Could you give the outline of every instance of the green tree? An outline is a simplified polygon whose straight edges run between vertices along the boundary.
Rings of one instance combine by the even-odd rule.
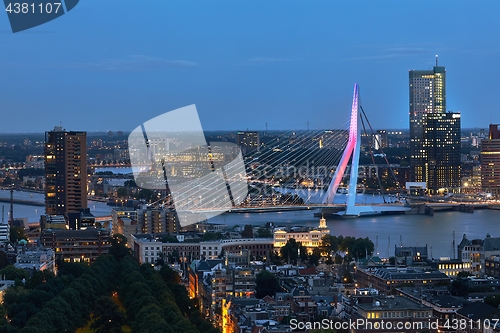
[[[111,248],[110,246],[109,254],[110,254],[118,261],[129,255],[131,255],[131,249],[126,246],[127,244],[127,238],[124,236],[120,234],[114,234],[111,238],[110,242]]]
[[[24,239],[26,240],[27,238],[25,234],[24,228],[19,226],[14,226],[10,228],[10,241],[11,243],[15,243],[22,239]]]
[[[329,234],[325,234],[327,235],[324,235],[321,241],[321,247],[323,252],[330,253],[334,253],[338,251],[339,246],[337,237],[334,236]]]
[[[366,254],[370,254],[372,253],[374,249],[374,245],[372,241],[368,238],[364,238],[357,238],[349,249],[349,253],[352,257],[357,258],[365,258]]]
[[[262,270],[256,277],[256,285],[255,289],[257,298],[261,299],[266,296],[275,296],[281,289],[279,282],[275,275],[266,270]]]
[[[77,278],[81,276],[88,268],[87,264],[82,262],[78,263],[74,262],[65,262],[62,260],[58,260],[56,263],[58,270],[58,276],[70,276],[73,278]]]
[[[456,279],[451,283],[450,288],[450,293],[455,296],[467,296],[469,292],[469,288],[467,279]]]
[[[174,249],[171,254],[168,255],[168,260],[170,264],[179,263],[180,261],[180,255],[177,249]]]
[[[0,270],[0,276],[4,276],[6,280],[21,280],[29,278],[27,272],[23,269],[19,269],[13,266],[13,265],[9,265],[4,268]]]
[[[169,235],[164,235],[162,238],[162,242],[165,243],[179,243],[179,242],[177,238],[177,237]]]
[[[334,259],[334,263],[338,265],[342,264],[343,260],[343,258],[340,254],[336,254]]]
[[[488,304],[496,308],[498,308],[500,305],[500,294],[497,294],[488,296],[484,299],[484,303]]]
[[[280,249],[280,254],[282,258],[285,262],[293,264],[297,264],[297,260],[300,254],[300,256],[302,260],[307,259],[307,249],[298,242],[293,238],[289,238],[291,239],[288,239],[286,244]]]
[[[458,273],[457,276],[459,278],[465,278],[469,276],[472,276],[472,274],[468,272],[464,271],[462,271]]]
[[[149,202],[153,201],[157,199],[157,197],[154,191],[147,189],[142,188],[136,195],[136,198],[139,199],[143,199]]]
[[[252,225],[245,225],[241,235],[242,238],[254,238],[253,227]]]
[[[117,197],[121,198],[125,198],[128,197],[129,193],[128,189],[125,187],[119,187],[117,190]]]
[[[9,260],[7,255],[5,251],[0,250],[0,269],[2,269],[9,265]]]
[[[257,237],[260,238],[273,238],[273,236],[272,232],[270,228],[269,228],[262,227],[257,230]]]
[[[180,277],[178,273],[169,267],[167,266],[163,266],[160,271],[160,275],[163,279],[166,282],[172,284],[177,284],[181,282]]]
[[[283,264],[282,258],[280,256],[278,252],[274,251],[273,250],[270,254],[270,258],[271,264],[275,265],[279,265]]]
[[[202,240],[205,241],[209,241],[223,239],[224,237],[221,232],[215,232],[217,233],[211,232],[207,232],[203,234],[203,236]]]
[[[124,186],[129,187],[137,187],[137,185],[135,181],[136,180],[131,179],[129,180],[128,180],[124,182]]]
[[[125,316],[119,309],[115,302],[108,296],[101,296],[95,301],[94,306],[94,319],[91,326],[95,333],[123,333],[122,326],[126,324]]]
[[[8,177],[5,177],[2,183],[3,186],[9,186],[13,184],[13,181],[11,177],[10,176],[6,176]]]
[[[309,255],[309,256],[308,260],[310,264],[315,265],[317,266],[321,257],[321,250],[318,248],[314,248],[313,253]]]
[[[352,275],[348,269],[344,271],[342,278],[342,283],[352,283],[354,280]]]
[[[30,187],[31,188],[36,186],[36,184],[31,180],[27,180],[29,181],[26,181],[25,185],[26,187]]]

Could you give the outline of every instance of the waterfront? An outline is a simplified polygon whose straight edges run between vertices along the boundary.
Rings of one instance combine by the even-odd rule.
[[[20,204],[14,204],[14,218],[27,218],[29,222],[38,222],[42,213],[43,215],[46,209],[42,206],[36,206]],[[89,201],[88,202],[88,207],[95,216],[109,216],[112,207],[103,202]],[[44,202],[44,195],[40,193],[18,191],[14,191],[13,195],[15,199],[29,200],[39,202]],[[5,213],[5,221],[7,221],[9,216],[10,204],[3,201],[0,205],[4,207]],[[10,198],[10,190],[0,190],[0,198]]]
[[[369,237],[376,245],[376,251],[382,258],[393,255],[395,246],[399,246],[401,237],[403,246],[429,246],[429,255],[435,258],[453,256],[452,245],[454,231],[457,246],[465,233],[469,239],[478,238],[483,239],[488,233],[493,237],[500,237],[500,210],[476,210],[474,214],[450,211],[437,213],[433,216],[421,215],[383,215],[351,219],[331,218],[327,219],[327,223],[333,235],[338,235],[360,237]],[[290,226],[295,225],[313,227],[319,225],[319,219],[313,216],[315,210],[260,213],[225,213],[209,220],[213,223],[224,223],[229,227],[248,224],[261,226],[271,222],[278,226]],[[28,218],[29,222],[39,222],[39,215],[44,213],[44,207],[14,204],[14,216],[20,218]],[[89,207],[94,215],[99,216],[110,215],[112,207],[100,202],[89,201]],[[14,197],[43,201],[43,195],[38,193],[15,192]],[[2,190],[0,193],[0,197],[9,197],[9,191]],[[5,203],[5,219],[8,219],[9,204]],[[359,200],[369,200],[370,196],[366,198],[359,196]]]
[[[444,257],[452,257],[452,251],[453,231],[455,231],[456,246],[460,243],[464,232],[469,239],[478,238],[484,239],[488,233],[493,237],[500,237],[500,211],[484,209],[485,210],[477,210],[472,214],[452,211],[438,212],[434,216],[420,215],[380,215],[353,219],[331,218],[326,220],[332,235],[338,235],[360,237],[369,237],[377,246],[377,235],[378,237],[378,246],[375,251],[382,257],[393,256],[395,247],[400,245],[400,237],[404,246],[429,246],[429,255],[435,258]],[[295,211],[297,212],[249,213],[242,214],[228,213],[212,218],[209,222],[218,223],[224,223],[229,226],[250,224],[257,225],[264,225],[267,221],[279,226],[290,226],[295,225],[313,227],[318,226],[319,222],[318,218],[313,217],[313,211]]]

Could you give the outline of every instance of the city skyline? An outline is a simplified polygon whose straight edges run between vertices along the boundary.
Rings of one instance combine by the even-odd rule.
[[[43,132],[61,122],[67,128],[95,131],[118,130],[129,131],[144,121],[167,111],[192,104],[197,104],[203,126],[206,130],[264,130],[267,122],[268,130],[332,128],[349,110],[351,84],[359,82],[363,96],[364,108],[372,119],[374,128],[393,129],[408,129],[408,105],[407,74],[409,70],[433,68],[436,53],[448,72],[447,88],[448,111],[461,112],[463,128],[487,128],[488,123],[499,123],[496,107],[488,97],[495,95],[497,71],[496,59],[500,46],[495,34],[499,24],[493,16],[499,9],[499,4],[491,2],[479,6],[463,2],[454,4],[453,10],[445,3],[424,2],[404,3],[389,1],[383,11],[378,4],[365,1],[358,3],[339,3],[321,2],[313,5],[292,1],[234,3],[226,1],[215,7],[202,1],[186,3],[141,3],[140,7],[129,1],[84,1],[68,15],[25,32],[11,34],[6,15],[0,16],[0,37],[5,48],[0,56],[3,118],[0,133]],[[443,12],[441,19],[429,25],[408,21],[408,17],[422,17],[430,13]],[[482,84],[476,84],[479,74]]]

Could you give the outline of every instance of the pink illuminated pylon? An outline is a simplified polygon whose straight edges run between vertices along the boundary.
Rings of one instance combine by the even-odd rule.
[[[355,205],[356,186],[357,182],[359,160],[360,138],[358,127],[359,108],[358,99],[358,84],[354,84],[354,89],[350,122],[349,137],[347,145],[342,157],[326,193],[323,199],[323,204],[333,204],[334,198],[343,176],[344,176],[349,160],[352,155],[352,163],[348,192],[347,206],[351,207]]]

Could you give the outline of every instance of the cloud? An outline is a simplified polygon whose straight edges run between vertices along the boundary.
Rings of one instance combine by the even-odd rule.
[[[194,67],[199,66],[194,62],[183,60],[171,60],[143,55],[132,55],[119,59],[111,59],[98,62],[72,63],[64,67],[80,69],[98,70],[105,71],[142,71],[159,69],[171,67],[176,67],[180,68],[187,67]]]
[[[385,45],[362,45],[361,47],[365,49],[370,49],[372,50],[364,53],[374,53],[369,55],[363,56],[356,56],[347,58],[344,60],[353,61],[381,61],[394,59],[398,58],[402,58],[418,56],[432,52],[433,54],[446,49],[442,45],[436,44],[416,45],[411,44],[407,45],[393,45],[389,46]]]
[[[468,49],[464,50],[461,50],[462,53],[474,56],[497,56],[500,54],[500,50],[496,49],[489,50],[481,49]]]
[[[291,61],[294,59],[286,58],[281,58],[263,57],[254,57],[256,58],[247,59],[248,62],[261,63],[283,62],[286,61]]]
[[[408,55],[396,54],[398,53],[394,53],[392,54],[388,54],[378,55],[366,56],[352,57],[345,59],[348,60],[354,61],[358,61],[371,60],[369,61],[376,60],[387,60],[391,59],[400,58]]]
[[[389,47],[391,48],[387,48],[383,51],[388,52],[392,52],[398,54],[420,54],[431,50],[430,48],[416,47]]]

